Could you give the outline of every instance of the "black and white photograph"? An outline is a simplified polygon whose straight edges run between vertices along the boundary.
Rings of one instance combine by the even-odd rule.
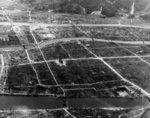
[[[0,0],[0,118],[150,118],[150,0]]]

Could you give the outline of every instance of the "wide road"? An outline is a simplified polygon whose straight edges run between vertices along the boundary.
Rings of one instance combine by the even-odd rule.
[[[48,40],[40,43],[39,46],[41,47],[45,47],[43,46],[47,45],[60,42],[75,41],[84,40],[84,39],[88,41],[92,41],[92,39],[91,38],[83,37],[79,37],[77,38],[64,38],[60,39]],[[143,45],[143,42],[141,41],[120,41],[114,40],[100,39],[96,39],[94,38],[95,41],[104,42],[111,42],[123,44],[136,45]],[[150,45],[150,41],[145,41],[146,46],[147,45]]]
[[[24,22],[26,23],[22,22],[13,22],[13,25],[18,26],[32,26],[30,27],[39,26],[43,26],[44,27],[49,26],[53,26],[57,27],[62,26],[72,26],[72,24],[67,23],[69,24],[55,24],[41,23],[32,23]],[[141,28],[150,29],[150,26],[143,26],[129,25],[114,24],[76,24],[76,26],[89,26],[87,27],[94,26],[92,27],[96,26],[94,27],[99,26],[105,26],[120,27],[130,27]],[[11,25],[11,23],[9,22],[0,22],[0,25]]]
[[[60,42],[75,41],[83,40],[92,41],[92,39],[90,38],[85,37],[81,37],[75,38],[77,37],[73,38],[67,38],[57,39],[49,40],[42,42],[38,44],[40,47],[43,47],[47,45],[56,43]],[[110,42],[122,44],[137,45],[143,45],[143,42],[141,41],[120,41],[114,40],[100,39],[94,39],[95,41],[104,42]],[[20,50],[24,48],[20,45],[21,46],[12,46],[8,47],[0,48],[0,51],[7,51],[16,50]],[[145,41],[146,46],[147,45],[150,45],[150,41]],[[27,50],[29,48],[35,48],[31,46],[26,46]]]

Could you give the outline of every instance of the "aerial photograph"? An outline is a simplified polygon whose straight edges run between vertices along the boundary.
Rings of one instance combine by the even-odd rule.
[[[0,0],[0,118],[150,118],[150,0]]]

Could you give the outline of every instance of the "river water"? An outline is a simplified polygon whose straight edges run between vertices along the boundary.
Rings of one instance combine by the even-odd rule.
[[[150,118],[150,109],[144,112],[146,113],[143,114],[141,118]]]
[[[20,107],[25,107],[31,109],[55,109],[63,107],[63,99],[58,98],[44,97],[28,97],[10,96],[0,96],[0,109],[5,109],[9,108],[12,109],[16,109]],[[70,107],[74,107],[78,108],[83,107],[122,107],[126,108],[131,107],[140,107],[138,106],[146,107],[150,106],[150,102],[146,99],[145,98],[135,99],[130,99],[122,98],[124,99],[114,98],[81,98],[79,99],[67,99],[69,108]]]

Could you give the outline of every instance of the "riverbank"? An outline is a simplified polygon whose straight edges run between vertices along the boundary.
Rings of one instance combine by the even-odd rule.
[[[37,117],[48,118],[51,116],[52,117],[57,117],[70,118],[74,118],[91,117],[95,116],[100,117],[113,117],[115,116],[119,118],[125,116],[130,116],[130,117],[135,115],[136,113],[136,116],[140,116],[143,111],[143,109],[141,108],[131,108],[127,109],[119,108],[87,108],[68,108],[50,109],[29,109],[26,107],[19,107],[14,110],[10,109],[6,109],[0,110],[0,117],[16,117],[17,114],[17,117],[23,117],[25,116],[29,118]]]

